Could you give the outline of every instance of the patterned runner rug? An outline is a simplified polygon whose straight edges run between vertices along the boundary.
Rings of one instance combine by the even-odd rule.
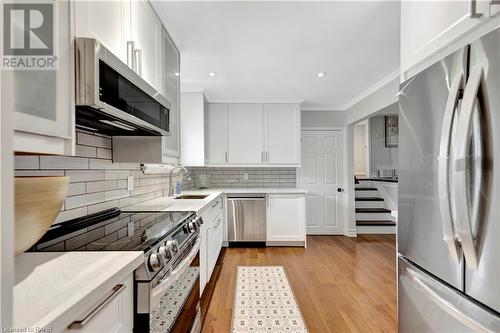
[[[233,308],[232,323],[232,333],[290,332],[297,333],[303,333],[308,332],[307,328],[287,278],[283,266],[238,266],[236,290]]]

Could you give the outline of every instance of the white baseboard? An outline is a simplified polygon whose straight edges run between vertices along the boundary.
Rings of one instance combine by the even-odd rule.
[[[357,229],[355,228],[351,228],[353,229],[345,229],[344,231],[344,235],[348,237],[357,237]]]

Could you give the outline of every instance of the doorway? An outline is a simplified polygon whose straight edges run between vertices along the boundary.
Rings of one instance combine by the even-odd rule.
[[[369,140],[370,136],[369,131],[369,119],[361,122],[354,125],[354,176],[364,178],[368,178],[370,174],[370,165]]]
[[[304,130],[302,133],[302,167],[298,169],[298,187],[306,189],[309,191],[306,197],[307,223],[307,234],[328,235],[344,234],[344,198],[343,149],[343,132],[339,130]]]

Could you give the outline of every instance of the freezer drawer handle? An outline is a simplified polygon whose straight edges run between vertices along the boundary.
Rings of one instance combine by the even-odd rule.
[[[411,277],[418,287],[428,295],[431,301],[442,309],[449,314],[470,328],[475,332],[487,332],[494,333],[494,332],[472,318],[468,315],[464,313],[450,302],[446,300],[437,293],[433,288],[428,285],[420,278],[416,272],[409,268],[407,270]]]
[[[464,75],[460,74],[453,80],[446,105],[442,123],[438,161],[438,189],[440,206],[442,229],[443,227],[444,241],[447,243],[450,256],[456,263],[459,263],[461,255],[456,239],[453,225],[451,200],[449,198],[454,194],[450,190],[449,166],[450,158],[450,144],[452,133],[453,124],[456,119],[456,110],[460,97],[460,89],[463,88],[463,79]]]

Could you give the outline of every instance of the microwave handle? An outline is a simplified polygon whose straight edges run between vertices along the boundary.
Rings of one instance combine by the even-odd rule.
[[[164,290],[170,286],[179,279],[179,278],[189,266],[192,261],[196,256],[200,248],[200,238],[199,235],[191,251],[174,270],[165,277],[160,280],[160,283],[151,290],[152,298],[154,299],[163,294]]]

